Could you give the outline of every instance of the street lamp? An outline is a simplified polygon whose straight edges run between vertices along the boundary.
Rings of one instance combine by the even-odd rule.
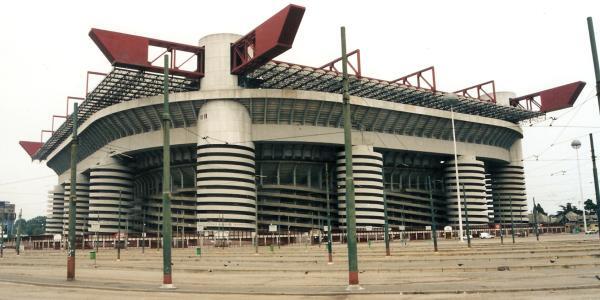
[[[463,235],[462,214],[460,194],[460,188],[458,168],[458,160],[456,139],[456,135],[454,117],[454,112],[453,108],[459,101],[458,96],[453,93],[449,93],[444,96],[446,100],[450,105],[451,117],[452,133],[453,141],[454,159],[455,177],[457,206],[458,214],[459,227],[459,231],[460,241],[464,243]]]
[[[571,147],[576,150],[577,160],[578,178],[579,182],[580,198],[579,205],[581,206],[583,202],[583,190],[582,186],[581,175],[579,159],[578,150],[581,146],[581,142],[576,139],[571,142]],[[586,220],[585,207],[583,207],[583,215],[584,229],[584,233],[587,232],[587,224]]]

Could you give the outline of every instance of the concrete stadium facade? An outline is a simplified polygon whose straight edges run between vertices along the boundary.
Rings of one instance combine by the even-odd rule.
[[[241,84],[242,80],[230,72],[230,45],[241,37],[233,34],[217,34],[202,38],[199,44],[205,48],[205,74],[197,90],[177,92],[170,94],[171,128],[172,203],[173,227],[193,231],[200,225],[206,230],[263,230],[272,224],[284,229],[304,231],[326,226],[329,206],[334,228],[345,228],[345,176],[342,121],[342,98],[339,93],[287,88],[248,87]],[[385,197],[390,225],[426,226],[431,224],[431,204],[435,207],[437,223],[453,225],[466,215],[458,216],[457,191],[468,210],[470,224],[508,223],[511,217],[517,222],[528,223],[521,143],[522,131],[517,121],[445,110],[363,96],[352,96],[354,177],[356,188],[356,215],[358,227],[383,227]],[[80,126],[77,201],[77,233],[90,231],[91,222],[99,222],[101,233],[126,232],[141,232],[143,225],[148,230],[158,229],[161,221],[162,134],[161,129],[162,95],[134,98],[107,106],[91,114]],[[46,164],[58,174],[58,183],[49,195],[48,233],[63,233],[66,229],[70,174],[69,163],[71,137],[67,138],[48,151]],[[459,181],[465,188],[456,189],[453,143],[452,116],[455,120]],[[514,107],[495,104],[501,110],[520,110]],[[431,202],[428,179],[431,183]]]

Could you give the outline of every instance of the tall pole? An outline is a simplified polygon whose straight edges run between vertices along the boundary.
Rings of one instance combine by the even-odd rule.
[[[537,210],[536,206],[535,197],[533,197],[533,212],[534,224],[534,228],[537,242],[538,240],[539,242],[539,234],[538,225],[537,214]]]
[[[471,247],[470,226],[468,216],[468,209],[466,193],[465,187],[464,183],[462,184],[463,200],[465,211],[466,231],[466,232],[468,244],[468,248],[472,248]]]
[[[331,264],[333,263],[332,244],[332,229],[331,224],[330,201],[330,194],[329,190],[330,186],[329,179],[329,174],[328,165],[326,162],[325,167],[325,180],[326,190],[327,212],[327,216],[328,238],[328,242],[327,246],[328,254],[328,263]],[[288,230],[288,237],[289,235],[289,228]],[[289,220],[288,223],[289,225]]]
[[[512,201],[512,197],[513,196],[509,195],[509,201],[510,211],[511,229],[512,241],[514,245],[515,243],[515,232],[514,227],[513,210]]]
[[[595,36],[593,25],[592,17],[588,17],[587,20],[589,35],[592,54],[596,83],[596,88],[599,106],[600,109],[600,69],[598,57],[597,52]]]
[[[462,242],[464,241],[463,236],[462,212],[461,210],[460,189],[459,183],[458,160],[457,150],[456,135],[455,128],[454,115],[453,106],[451,106],[451,120],[452,130],[453,142],[454,158],[455,176],[456,194],[458,211],[459,231],[460,241]]]
[[[18,217],[17,234],[15,246],[16,248],[16,254],[19,255],[20,255],[20,251],[21,233],[21,228],[22,212],[22,208],[21,210],[20,208]]]
[[[163,283],[162,288],[174,288],[172,281],[171,250],[172,231],[171,216],[170,189],[170,137],[169,133],[170,127],[169,98],[169,68],[169,55],[164,55],[164,97],[162,118],[163,138],[163,169],[162,200],[163,214],[162,218],[163,224]]]
[[[500,206],[499,209],[499,214],[500,218],[499,219],[500,235],[501,245],[505,244],[504,243],[504,232],[503,234],[504,229],[503,224],[504,218],[502,214],[503,213],[502,206]]]
[[[593,172],[595,191],[597,209],[596,207],[597,219],[597,224],[600,224],[600,191],[597,172],[595,155],[593,137],[592,133],[590,133],[589,136],[590,138],[591,152],[593,167]],[[599,239],[600,237],[600,229],[599,232]]]
[[[121,240],[121,210],[122,196],[122,192],[123,191],[119,190],[119,198],[118,217],[118,225],[117,244],[116,242],[117,248],[117,261],[120,261]]]
[[[383,192],[384,212],[384,240],[386,251],[386,256],[391,256],[390,248],[389,227],[389,222],[387,206],[387,197],[385,189],[385,185],[384,183]]]
[[[145,231],[146,213],[144,208],[142,214],[143,214],[142,223],[142,253],[145,253],[145,249],[146,233]]]
[[[346,44],[345,27],[341,27],[342,68],[343,72],[343,112],[344,124],[345,160],[346,178],[345,191],[346,213],[347,237],[348,253],[349,275],[349,283],[350,287],[355,286],[359,284],[357,252],[355,209],[355,197],[353,175],[352,157],[351,116],[351,108],[349,92],[349,82],[347,70],[347,59]]]
[[[68,241],[67,250],[68,257],[67,258],[67,280],[71,281],[75,279],[75,270],[76,238],[75,226],[76,220],[76,201],[77,181],[76,177],[77,173],[77,162],[78,140],[77,130],[78,112],[78,105],[76,101],[74,104],[74,109],[72,115],[72,122],[73,124],[72,135],[70,165],[71,172],[69,199]]]
[[[578,174],[580,198],[579,205],[581,206],[584,201],[583,190],[581,178],[581,172],[579,158],[578,152],[578,148],[575,148],[576,152],[577,166]],[[585,209],[584,206],[582,211],[583,213],[584,233],[587,232],[587,225],[586,218]]]
[[[3,214],[0,214],[0,258],[3,258],[4,238],[4,219]]]
[[[434,251],[438,253],[437,235],[434,204],[433,202],[432,189],[431,179],[428,175],[428,182],[429,196],[431,213],[432,225],[432,235],[434,246]]]

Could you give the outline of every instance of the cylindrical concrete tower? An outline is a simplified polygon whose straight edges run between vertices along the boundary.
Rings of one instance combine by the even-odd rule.
[[[46,233],[51,234],[61,234],[63,229],[64,202],[64,189],[62,185],[55,185],[54,190],[49,191],[48,198],[49,196],[48,216],[46,222]]]
[[[237,89],[239,89],[238,80],[238,76],[231,74],[230,65],[230,48],[231,44],[238,40],[242,36],[235,34],[222,33],[220,34],[214,34],[206,36],[200,39],[199,45],[205,47],[205,75],[202,79],[201,84],[201,90]]]
[[[76,206],[76,234],[80,234],[87,231],[87,225],[89,213],[89,181],[87,177],[79,173],[77,176]],[[70,180],[69,180],[64,183],[64,199],[63,234],[68,234],[69,208],[69,199],[71,191]]]
[[[505,165],[497,167],[491,170],[492,180],[492,188],[494,208],[494,223],[500,223],[507,224],[511,222],[511,214],[515,223],[528,223],[527,210],[527,202],[524,170],[522,160],[522,150],[521,139],[517,139],[510,149],[510,155],[511,161]]]
[[[251,120],[247,109],[237,101],[231,100],[212,100],[203,105],[199,112],[198,128],[197,165],[197,203],[198,221],[207,230],[254,230],[256,225],[257,202],[255,170],[255,158],[254,145],[251,139]]]
[[[383,227],[384,223],[383,182],[382,173],[383,163],[382,154],[374,151],[372,146],[362,145],[358,145],[352,147],[353,155],[353,171],[355,190],[356,226],[364,228],[366,226]],[[340,227],[346,228],[346,205],[345,201],[346,173],[344,152],[338,153],[337,166],[338,197],[339,207],[339,219]]]
[[[473,156],[459,156],[457,165],[458,167],[460,190],[459,190],[461,202],[466,202],[465,204],[461,203],[463,227],[466,221],[464,205],[467,206],[469,220],[470,224],[489,224],[488,211],[486,197],[485,176],[484,163],[478,160]],[[448,221],[452,224],[458,224],[458,212],[456,190],[455,161],[451,159],[444,170],[445,176],[447,207]],[[462,185],[464,184],[466,196],[466,201],[463,197]]]
[[[100,221],[100,233],[113,233],[118,232],[119,226],[119,210],[120,208],[121,232],[125,232],[126,228],[132,228],[132,226],[127,226],[127,220],[130,219],[130,212],[133,200],[133,176],[129,168],[116,159],[110,159],[95,167],[90,170],[89,207],[89,223]]]

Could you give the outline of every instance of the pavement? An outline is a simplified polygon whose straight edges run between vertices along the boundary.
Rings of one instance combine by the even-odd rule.
[[[392,255],[386,258],[383,243],[359,244],[359,273],[361,290],[347,291],[346,244],[334,244],[334,264],[328,265],[326,246],[297,245],[277,247],[271,252],[269,247],[260,247],[258,256],[252,247],[217,248],[206,246],[202,249],[202,256],[195,256],[195,248],[173,249],[173,280],[177,289],[165,291],[159,288],[162,281],[162,251],[148,248],[143,254],[140,249],[131,248],[121,252],[121,260],[116,262],[116,249],[100,249],[96,263],[89,259],[89,250],[78,250],[76,261],[76,281],[66,281],[66,252],[54,250],[28,250],[18,256],[9,248],[0,260],[0,299],[160,299],[168,297],[179,299],[258,299],[406,299],[497,299],[509,297],[517,299],[596,299],[600,288],[600,243],[598,236],[562,234],[540,236],[540,243],[533,237],[517,238],[515,244],[507,237],[502,246],[499,239],[473,240],[471,249],[464,243],[453,240],[439,242],[439,251],[434,253],[431,241],[411,241],[406,247],[398,242],[391,243]]]

